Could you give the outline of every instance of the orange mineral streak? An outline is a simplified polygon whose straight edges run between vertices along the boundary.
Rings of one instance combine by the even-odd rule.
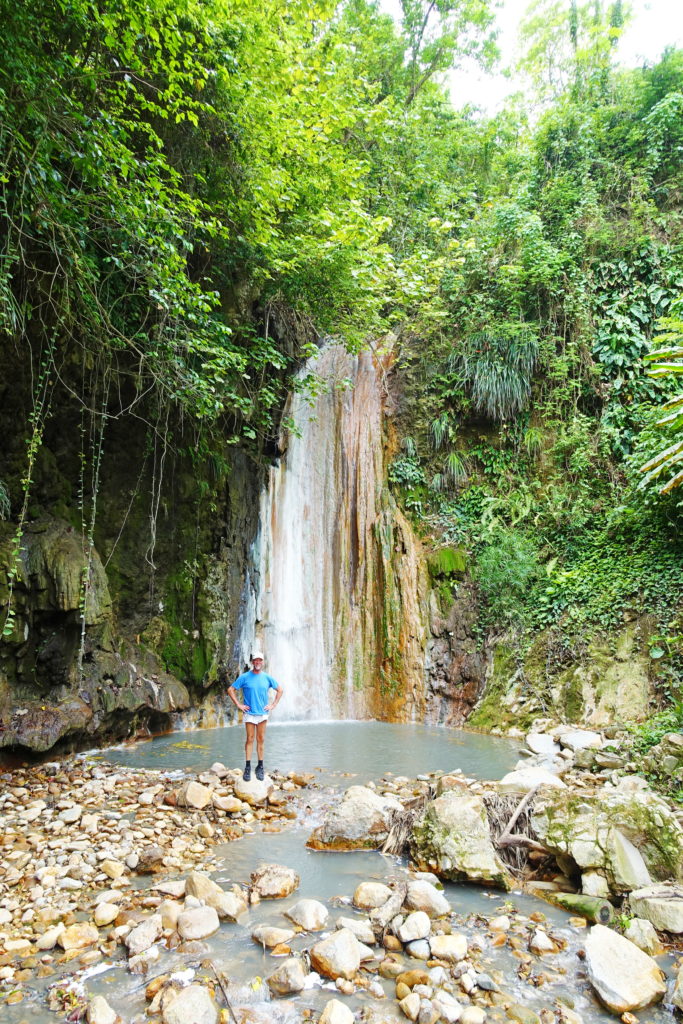
[[[291,718],[377,718],[396,721],[420,720],[424,711],[424,655],[427,615],[427,585],[418,541],[387,489],[385,457],[385,381],[392,362],[391,352],[350,354],[341,346],[329,344],[306,365],[305,372],[315,372],[329,385],[311,406],[295,392],[289,412],[301,433],[283,438],[285,450],[278,466],[271,468],[268,488],[263,498],[260,579],[256,632],[263,642],[269,669],[288,689],[280,710]]]

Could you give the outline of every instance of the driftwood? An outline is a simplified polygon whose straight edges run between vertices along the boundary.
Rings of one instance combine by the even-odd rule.
[[[485,798],[493,843],[508,867],[516,873],[522,873],[526,867],[529,852],[548,854],[547,849],[537,841],[531,822],[531,807],[539,788],[537,785],[527,792],[521,799],[514,803],[512,798],[489,793]]]
[[[394,891],[392,895],[383,906],[373,909],[370,914],[370,922],[378,942],[382,942],[386,929],[393,918],[400,912],[406,897],[408,886],[406,882],[401,881],[396,883]]]

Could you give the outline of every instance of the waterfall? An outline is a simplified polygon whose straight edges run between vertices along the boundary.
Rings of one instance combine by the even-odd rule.
[[[328,344],[305,365],[301,376],[314,373],[325,385],[312,404],[298,389],[292,394],[290,416],[297,429],[286,437],[284,455],[272,469],[262,497],[259,547],[260,581],[257,602],[255,635],[266,656],[265,670],[285,686],[285,698],[277,711],[280,718],[309,719],[364,717],[416,718],[421,697],[424,660],[424,587],[412,532],[396,508],[385,486],[383,435],[384,380],[390,356],[376,357],[367,351],[354,356],[338,345]]]

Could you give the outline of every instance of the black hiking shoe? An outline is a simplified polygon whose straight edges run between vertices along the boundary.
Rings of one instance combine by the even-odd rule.
[[[262,764],[259,764],[255,771],[256,780],[263,781],[264,777],[264,768]]]
[[[251,777],[251,765],[247,764],[243,772],[243,781],[250,781]]]

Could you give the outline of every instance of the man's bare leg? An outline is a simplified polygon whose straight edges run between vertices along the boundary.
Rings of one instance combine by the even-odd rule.
[[[246,727],[245,758],[245,768],[243,774],[243,778],[245,781],[249,781],[251,774],[251,754],[253,747],[254,739],[256,732],[256,727],[254,723],[248,722],[245,723]]]
[[[263,721],[256,726],[256,738],[258,759],[258,763],[256,771],[256,776],[259,780],[263,780],[264,770],[263,762],[265,743],[265,737],[267,721]]]

